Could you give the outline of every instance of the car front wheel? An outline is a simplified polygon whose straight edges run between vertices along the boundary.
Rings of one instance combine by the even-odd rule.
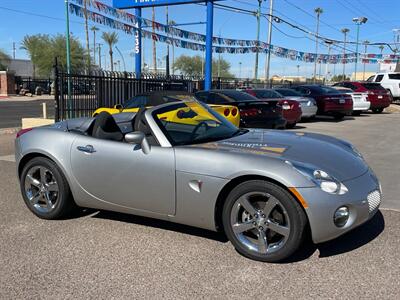
[[[29,209],[37,216],[44,219],[58,219],[63,217],[69,213],[76,206],[72,199],[70,190],[67,181],[58,166],[52,160],[42,157],[36,157],[31,160],[25,165],[21,174],[20,182],[22,195],[25,202]]]
[[[238,252],[247,257],[255,260],[267,262],[279,262],[291,256],[300,246],[304,235],[307,219],[303,210],[299,204],[288,191],[279,186],[269,182],[260,180],[252,180],[241,184],[234,188],[228,196],[224,205],[222,218],[225,232],[227,236]]]

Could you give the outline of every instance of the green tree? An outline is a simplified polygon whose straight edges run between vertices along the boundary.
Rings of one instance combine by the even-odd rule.
[[[350,78],[345,76],[341,74],[340,75],[336,75],[331,78],[331,81],[334,82],[346,81],[350,80]]]
[[[202,72],[204,69],[202,65],[203,63],[203,59],[200,55],[192,56],[180,55],[175,61],[173,68],[179,71],[184,75],[189,76],[203,76]],[[220,77],[235,77],[230,71],[230,63],[225,60],[221,58],[220,63]],[[213,60],[212,64],[213,72],[213,77],[217,77],[218,60]]]
[[[33,65],[33,77],[36,77],[37,74],[37,70],[40,58],[43,57],[50,44],[50,36],[48,35],[36,34],[38,35],[26,35],[23,39],[21,43],[21,47],[20,48],[28,52],[29,55]]]
[[[107,43],[109,47],[109,51],[111,67],[111,71],[113,71],[114,66],[113,57],[113,46],[118,43],[118,34],[115,32],[103,32],[102,37],[103,40]]]
[[[52,37],[45,35],[37,34],[39,35],[25,36],[23,40],[21,48],[27,51],[30,57],[34,67],[34,75],[39,75],[45,77],[51,76],[54,63],[54,58],[57,57],[60,69],[62,70],[66,70],[66,45],[65,41],[66,39],[65,35],[59,34]],[[73,36],[70,37],[71,55],[71,70],[74,72],[82,72],[85,68],[85,50],[79,40]]]
[[[6,52],[1,49],[0,50],[0,71],[2,71],[6,70],[8,62],[12,59],[11,58]]]

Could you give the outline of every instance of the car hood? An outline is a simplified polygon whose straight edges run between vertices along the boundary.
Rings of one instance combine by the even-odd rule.
[[[229,151],[262,156],[271,156],[292,162],[299,162],[325,171],[338,180],[343,181],[360,176],[368,170],[368,166],[365,162],[353,149],[350,143],[336,138],[324,135],[312,133],[294,132],[274,130],[267,130],[251,129],[247,133],[225,140],[212,143],[219,150]]]

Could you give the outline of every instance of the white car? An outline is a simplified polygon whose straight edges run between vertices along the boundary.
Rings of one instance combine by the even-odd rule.
[[[353,102],[353,115],[360,115],[363,111],[367,111],[369,110],[371,105],[370,101],[368,101],[368,95],[367,93],[355,92],[349,88],[346,88],[337,86],[333,86],[333,88],[337,89],[343,93],[351,95]]]
[[[380,83],[382,87],[383,87],[387,90],[390,91],[392,97],[395,98],[400,98],[400,72],[389,72],[387,73],[378,73],[368,78],[367,81]]]

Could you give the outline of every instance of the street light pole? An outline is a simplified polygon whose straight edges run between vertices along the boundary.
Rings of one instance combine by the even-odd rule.
[[[358,52],[359,34],[360,29],[360,25],[366,23],[368,19],[365,17],[359,17],[357,18],[353,18],[353,23],[354,21],[357,26],[357,30],[356,45],[356,52],[355,65],[354,72],[355,78],[353,79],[357,80],[357,74],[358,56],[359,58]]]
[[[255,67],[254,75],[254,79],[257,79],[258,77],[258,70],[259,56],[259,52],[260,34],[260,24],[261,8],[262,0],[258,0],[259,6],[258,4],[258,9],[256,13],[257,21],[257,32],[256,41],[257,43],[256,48]]]
[[[170,52],[169,43],[167,43],[167,47],[166,64],[166,76],[169,77],[170,75]],[[166,6],[166,22],[168,30],[170,30],[169,23],[169,17],[168,6]],[[169,37],[169,34],[168,35]]]
[[[313,81],[315,84],[316,80],[317,64],[318,52],[318,46],[319,30],[320,16],[323,12],[323,9],[318,7],[313,11],[316,13],[317,17],[316,34],[315,54],[316,56],[314,62],[314,76]]]
[[[69,0],[65,0],[66,18],[66,63],[68,79],[67,82],[68,89],[67,87],[68,95],[67,107],[68,109],[68,118],[69,118],[73,117],[72,113],[72,109],[71,92],[72,94],[71,79],[70,77],[71,73],[71,65],[70,38],[69,17]]]
[[[350,30],[348,28],[344,28],[342,29],[341,30],[341,31],[344,35],[344,39],[343,56],[343,79],[344,81],[346,77],[345,76],[345,71],[346,61],[347,63],[346,58],[346,46],[347,38],[347,34]]]
[[[327,44],[328,48],[328,59],[326,64],[325,77],[325,81],[327,81],[329,72],[329,63],[330,57],[331,47],[333,43],[333,42],[328,40],[324,42]]]
[[[365,79],[365,74],[366,64],[365,60],[367,55],[367,46],[369,43],[368,39],[367,41],[366,39],[364,42],[365,49],[364,50],[364,56],[363,71],[363,82]]]
[[[266,60],[265,73],[265,79],[267,83],[269,81],[270,65],[270,57],[271,59],[270,47],[272,39],[272,26],[273,18],[272,20],[273,10],[273,0],[270,0],[269,7],[268,26],[268,35],[267,39],[268,49]]]
[[[241,78],[241,74],[242,62],[239,62],[239,80]]]

